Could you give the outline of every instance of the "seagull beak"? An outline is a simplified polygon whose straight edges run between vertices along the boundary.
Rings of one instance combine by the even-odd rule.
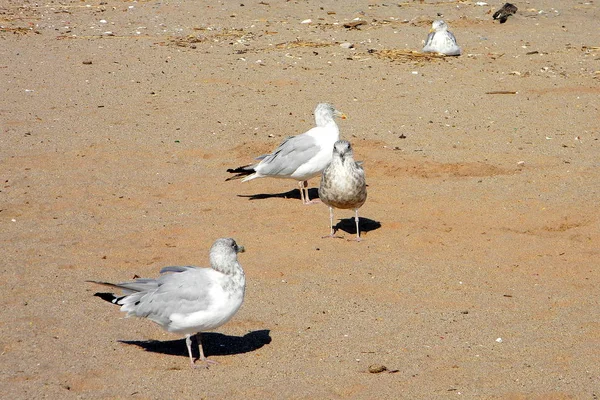
[[[429,33],[434,33],[435,31],[434,27],[433,29],[432,27],[429,31]]]
[[[343,113],[337,110],[334,111],[334,116],[338,117],[342,119],[347,119],[347,116]]]
[[[238,245],[237,249],[237,253],[241,253],[245,252],[245,250],[244,246],[242,246]]]

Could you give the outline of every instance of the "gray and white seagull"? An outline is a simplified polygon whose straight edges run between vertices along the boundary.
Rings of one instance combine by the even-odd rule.
[[[455,37],[448,29],[448,25],[442,20],[437,20],[432,23],[432,27],[421,52],[427,53],[427,52],[443,54],[449,56],[459,56],[461,53],[461,49],[458,45]]]
[[[184,335],[191,364],[195,368],[191,347],[191,336],[198,334],[198,340],[200,359],[208,365],[217,363],[204,356],[200,332],[217,328],[229,321],[242,305],[245,291],[245,274],[237,259],[237,254],[245,249],[230,238],[220,238],[215,241],[210,250],[210,268],[202,268],[191,266],[170,266],[162,268],[160,277],[156,279],[139,278],[132,281],[114,284],[105,282],[88,281],[99,284],[120,289],[124,292],[124,296],[112,296],[111,302],[121,306],[121,311],[126,312],[128,317],[132,316],[146,318],[156,323],[167,331]]]
[[[331,233],[327,237],[336,237],[333,225],[334,208],[343,209],[353,209],[355,213],[356,233],[356,240],[360,241],[358,209],[365,203],[367,196],[365,173],[363,167],[354,160],[352,148],[350,142],[344,140],[340,140],[335,143],[333,150],[331,162],[322,173],[319,191],[319,196],[322,202],[329,206]]]
[[[294,179],[298,181],[301,197],[304,204],[311,204],[308,192],[308,180],[320,174],[331,160],[333,145],[339,138],[339,129],[334,119],[335,117],[346,118],[344,114],[334,108],[330,103],[319,103],[314,112],[316,126],[302,134],[286,138],[272,153],[257,157],[258,163],[226,170],[237,175],[226,179],[230,180],[242,178],[242,182],[265,177]]]

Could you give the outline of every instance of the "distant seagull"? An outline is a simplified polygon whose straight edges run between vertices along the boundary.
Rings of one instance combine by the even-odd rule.
[[[298,181],[301,197],[304,204],[311,204],[307,188],[309,179],[320,174],[331,160],[333,145],[339,138],[339,129],[333,117],[347,118],[346,116],[327,103],[319,103],[314,112],[316,126],[303,134],[286,138],[272,153],[257,157],[258,163],[227,170],[227,172],[238,174],[226,180],[238,179],[244,177],[242,182],[265,177],[294,179]]]
[[[121,311],[126,312],[128,317],[133,316],[146,318],[156,323],[169,332],[185,335],[187,348],[192,367],[195,367],[191,347],[191,336],[198,334],[200,360],[209,364],[217,364],[204,356],[200,332],[217,328],[230,320],[238,310],[243,302],[245,290],[245,274],[237,259],[237,253],[245,251],[231,238],[216,239],[210,250],[210,260],[211,268],[202,268],[191,266],[168,266],[159,271],[162,275],[156,279],[137,278],[133,281],[114,284],[105,282],[89,281],[95,283],[120,289],[124,292],[124,296],[112,295],[112,299],[105,293],[96,293],[99,297],[121,306]]]
[[[510,3],[505,3],[500,9],[493,14],[493,19],[498,21],[499,19],[500,23],[504,23],[507,21],[508,17],[516,13],[518,9],[517,8],[516,6]]]
[[[343,209],[353,209],[355,212],[356,234],[356,240],[360,242],[358,209],[365,203],[367,196],[365,173],[363,167],[354,161],[352,148],[350,142],[341,139],[334,144],[332,161],[323,172],[321,179],[319,191],[319,196],[323,203],[329,206],[331,233],[327,237],[335,237],[333,224],[334,208]]]
[[[458,56],[461,54],[461,50],[457,43],[455,36],[448,30],[448,25],[442,20],[437,20],[432,23],[432,27],[426,41],[425,45],[422,50],[422,52],[438,53],[450,56]]]

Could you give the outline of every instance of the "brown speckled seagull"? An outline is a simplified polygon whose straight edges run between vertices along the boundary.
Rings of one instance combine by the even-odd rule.
[[[343,209],[351,209],[355,211],[356,234],[356,241],[360,241],[358,209],[365,203],[367,196],[365,173],[363,167],[354,160],[351,144],[347,141],[343,140],[339,140],[334,144],[332,160],[323,172],[321,179],[319,191],[319,196],[322,202],[329,206],[331,233],[327,237],[336,237],[333,222],[334,208]]]

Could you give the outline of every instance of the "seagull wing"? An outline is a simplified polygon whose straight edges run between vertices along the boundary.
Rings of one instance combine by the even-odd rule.
[[[262,175],[271,176],[279,176],[284,177],[292,175],[297,169],[311,160],[319,152],[321,148],[314,137],[304,134],[303,135],[293,136],[285,139],[275,151],[267,156],[256,166],[255,170]]]
[[[427,37],[425,42],[425,46],[423,47],[427,47],[430,46],[432,42],[435,35],[435,32],[430,32]]]
[[[128,316],[132,315],[147,318],[167,328],[173,314],[189,314],[207,309],[211,306],[212,300],[211,292],[219,282],[221,273],[208,268],[184,267],[165,267],[162,272],[177,272],[163,275],[156,280],[158,286],[153,290],[142,292],[138,292],[120,299],[117,304],[123,305],[122,310],[128,312]]]

